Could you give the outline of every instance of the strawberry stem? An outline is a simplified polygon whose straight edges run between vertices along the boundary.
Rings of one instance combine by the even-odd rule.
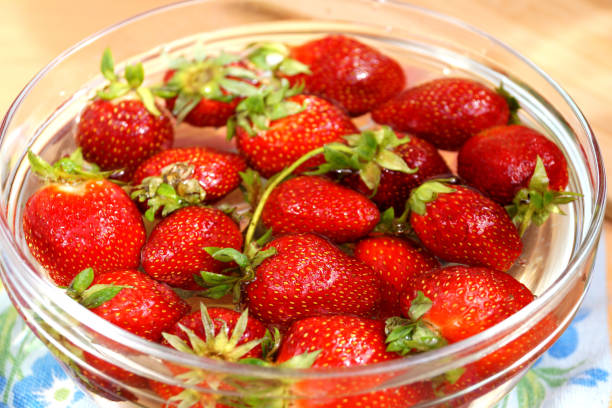
[[[274,188],[279,185],[282,181],[295,171],[298,167],[313,157],[324,152],[324,147],[320,147],[305,154],[298,159],[285,169],[273,176],[262,195],[253,213],[253,215],[247,229],[244,246],[245,248],[249,248],[254,236],[256,228],[264,208],[266,202]]]

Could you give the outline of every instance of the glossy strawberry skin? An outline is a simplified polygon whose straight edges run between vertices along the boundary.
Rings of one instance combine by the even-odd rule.
[[[287,100],[306,106],[306,110],[271,122],[268,130],[259,130],[256,135],[250,136],[241,126],[236,129],[237,145],[238,149],[247,160],[250,166],[257,170],[265,177],[270,177],[291,164],[307,152],[331,142],[341,141],[343,135],[357,133],[358,130],[348,117],[339,109],[323,99],[310,95],[295,95]],[[322,155],[311,159],[298,168],[298,172],[311,168],[323,163],[324,159]]]
[[[401,91],[405,84],[405,77],[402,68],[395,60],[364,44],[354,39],[339,35],[333,35],[305,43],[292,49],[291,54],[293,58],[309,66],[311,74],[301,74],[289,78],[293,85],[302,82],[305,86],[305,91],[335,102],[342,107],[352,116],[358,116],[368,112],[376,106],[392,97]]]
[[[183,162],[194,166],[193,178],[196,178],[201,186],[206,192],[205,202],[210,203],[218,200],[237,188],[241,181],[239,172],[246,170],[246,162],[237,154],[219,151],[208,147],[189,147],[169,149],[161,152],[151,157],[141,164],[136,171],[131,183],[138,186],[146,177],[159,176],[163,168],[174,163]]]
[[[131,287],[123,288],[115,297],[99,306],[89,310],[116,325],[132,333],[152,341],[159,341],[163,332],[168,330],[183,316],[188,313],[190,309],[189,305],[179,297],[166,285],[156,281],[147,275],[136,270],[120,270],[96,276],[92,285],[99,284],[126,285]]]
[[[210,247],[233,248],[241,252],[243,240],[241,232],[235,222],[228,216],[218,209],[192,206],[180,209],[171,214],[155,226],[142,250],[142,265],[146,273],[159,281],[164,282],[171,286],[194,290],[200,288],[192,277],[202,271],[221,273],[229,264],[214,260],[203,248]]]
[[[173,126],[169,118],[163,115],[157,116],[151,114],[139,100],[129,99],[113,102],[100,99],[96,99],[85,108],[80,117],[77,128],[76,137],[76,143],[80,147],[86,160],[97,164],[103,170],[123,169],[122,180],[128,181],[139,164],[157,152],[171,147],[174,137],[174,131]]]
[[[461,186],[451,186],[456,192],[439,194],[435,200],[426,204],[426,212],[422,216],[413,211],[410,216],[410,223],[422,244],[436,256],[446,261],[462,263],[474,266],[484,266],[503,271],[507,271],[522,252],[522,244],[516,228],[503,208],[498,204],[469,188]]]
[[[347,314],[366,317],[375,313],[380,301],[380,281],[377,275],[370,267],[341,251],[324,238],[311,234],[290,234],[274,239],[263,248],[276,248],[276,255],[266,259],[255,271],[255,279],[245,285],[245,302],[252,316],[267,324],[287,325],[292,321],[304,317],[322,315]]]
[[[380,215],[376,206],[366,197],[354,191],[322,177],[308,176],[299,176],[282,183],[274,189],[264,207],[262,218],[265,226],[272,229],[274,234],[291,233],[304,233],[308,232],[322,235],[335,242],[342,242],[353,241],[367,235],[378,223]]]
[[[450,175],[451,171],[442,157],[433,145],[422,139],[409,135],[410,142],[398,146],[392,150],[403,159],[410,168],[418,169],[414,174],[408,174],[383,168],[379,185],[376,194],[370,198],[382,210],[393,207],[398,215],[403,212],[411,190],[419,185],[424,181],[435,176]],[[345,178],[343,182],[368,197],[372,195],[373,191],[369,189],[356,173]]]
[[[188,123],[193,126],[202,127],[210,126],[215,127],[225,126],[228,120],[235,112],[236,107],[241,99],[235,98],[228,102],[220,101],[204,98],[202,98],[198,104],[190,111],[184,119],[184,122]],[[165,100],[165,104],[169,111],[173,111],[176,98],[170,98]],[[164,78],[165,83],[173,77],[175,70],[170,70],[165,73]]]
[[[561,191],[568,185],[567,162],[561,150],[552,142],[539,132],[521,125],[510,125],[500,126],[485,130],[470,138],[463,146],[459,152],[458,159],[458,171],[460,176],[470,185],[485,193],[495,201],[503,205],[511,203],[516,193],[522,188],[527,187],[535,169],[537,157],[541,158],[549,179],[549,188],[556,191]]]
[[[355,245],[354,256],[368,265],[375,271],[379,273],[382,283],[382,295],[381,312],[383,317],[400,316],[400,296],[411,278],[416,277],[440,266],[439,261],[425,250],[416,246],[408,240],[399,237],[387,236],[379,236],[362,239]]]
[[[463,78],[444,78],[433,80],[406,90],[392,99],[376,108],[372,113],[372,117],[375,122],[391,126],[396,131],[408,132],[426,140],[437,148],[447,150],[458,150],[469,137],[485,129],[508,123],[510,112],[507,102],[503,97],[478,82]]]
[[[206,336],[202,320],[201,311],[197,310],[181,318],[168,332],[179,337],[189,344],[189,340],[187,335],[179,326],[179,324],[191,330],[202,339],[206,341]],[[215,328],[215,336],[223,329],[223,322],[225,322],[229,333],[232,333],[237,322],[241,315],[240,313],[230,309],[219,307],[209,307],[207,310]],[[266,328],[261,322],[249,315],[246,330],[236,345],[239,346],[253,340],[257,340],[263,338],[266,333]],[[262,355],[262,350],[260,344],[240,358],[260,358]],[[161,344],[170,345],[165,339]]]
[[[109,181],[100,179],[87,181],[72,185],[52,183],[42,188],[29,198],[25,206],[23,218],[23,228],[26,241],[33,256],[45,269],[54,283],[59,286],[68,286],[74,277],[85,268],[92,267],[97,274],[125,268],[137,268],[140,262],[140,251],[145,241],[145,228],[138,209],[122,189]]]
[[[305,352],[322,351],[312,366],[318,368],[347,367],[370,364],[392,360],[400,357],[396,353],[386,352],[384,322],[352,316],[337,315],[339,316],[323,316],[306,318],[293,323],[284,337],[276,360],[282,362]],[[351,408],[356,406],[365,408],[386,407],[407,407],[434,396],[429,383],[417,383],[411,385],[346,397],[332,398],[323,398],[311,400],[296,400],[297,406],[303,408]],[[358,393],[361,389],[373,387],[393,374],[346,379],[337,379],[324,381],[318,380],[304,381],[295,386],[300,392],[312,398],[313,395],[336,395],[346,393]]]
[[[408,316],[411,303],[419,290],[434,303],[431,308],[422,318],[434,327],[451,343],[457,342],[482,332],[507,318],[520,310],[533,301],[534,296],[527,287],[506,273],[483,267],[452,266],[438,269],[411,280],[401,296],[401,307],[403,316]],[[488,377],[511,365],[546,338],[554,330],[556,320],[551,316],[547,316],[532,329],[500,349],[477,361],[470,366],[470,371],[475,371],[483,379]]]

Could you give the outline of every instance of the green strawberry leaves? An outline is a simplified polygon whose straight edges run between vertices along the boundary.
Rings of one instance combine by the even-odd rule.
[[[409,312],[409,318],[393,317],[386,320],[385,332],[387,336],[386,340],[387,346],[387,351],[394,352],[404,356],[410,353],[427,351],[439,348],[447,344],[444,338],[421,319],[430,309],[432,305],[432,301],[425,296],[422,291],[418,291],[417,296],[412,303]]]
[[[535,168],[527,188],[520,189],[515,196],[511,204],[505,207],[505,208],[512,220],[519,230],[519,235],[523,235],[526,230],[532,222],[539,226],[543,224],[549,217],[552,213],[565,214],[559,206],[560,205],[569,203],[582,196],[578,193],[563,191],[554,191],[549,189],[549,179],[542,160],[539,156],[537,156]]]
[[[101,60],[100,69],[103,75],[109,82],[102,90],[97,91],[97,96],[102,99],[111,100],[124,96],[133,90],[137,96],[143,103],[143,104],[150,113],[156,116],[160,116],[161,114],[156,105],[154,96],[151,90],[142,85],[145,77],[143,65],[140,62],[134,65],[126,65],[124,72],[124,81],[116,75],[115,70],[114,61],[110,49],[106,47]]]
[[[285,44],[270,42],[265,43],[258,43],[251,45],[247,51],[247,59],[259,69],[263,71],[275,72],[279,72],[285,75],[290,76],[301,74],[312,74],[308,66],[296,60],[289,57],[290,53],[290,49]]]
[[[68,288],[66,288],[66,294],[78,302],[83,306],[90,309],[98,307],[112,299],[124,288],[131,288],[131,286],[121,285],[95,284],[97,285],[90,286],[94,280],[94,272],[92,268],[86,268],[78,274],[75,277]]]
[[[393,151],[394,148],[410,141],[408,137],[400,138],[386,125],[377,130],[367,130],[359,134],[344,136],[348,144],[336,143],[330,143],[324,147],[324,155],[326,162],[313,171],[306,174],[314,175],[325,174],[332,171],[345,170],[356,170],[364,184],[375,194],[378,187],[383,169],[410,174],[415,173],[418,169],[411,169],[402,158]]]
[[[521,124],[520,120],[518,116],[518,110],[520,109],[520,105],[517,99],[511,95],[508,91],[504,89],[502,82],[499,87],[495,89],[496,93],[497,93],[505,99],[509,108],[510,114],[508,124]]]
[[[86,161],[83,157],[81,148],[77,148],[70,156],[59,159],[52,165],[30,150],[28,152],[28,158],[32,171],[44,180],[52,182],[77,182],[85,180],[107,178],[118,170],[102,172],[96,164]]]
[[[415,213],[420,215],[424,215],[426,211],[426,204],[433,201],[437,198],[438,194],[451,193],[457,190],[443,183],[454,181],[450,179],[441,179],[435,180],[427,181],[411,191],[408,203],[409,208]]]
[[[198,181],[194,176],[195,167],[187,162],[177,162],[164,167],[161,171],[159,176],[153,176],[143,179],[140,185],[134,187],[130,195],[132,199],[147,203],[148,208],[145,214],[145,218],[152,222],[160,209],[162,218],[177,210],[189,206],[202,204],[206,198],[206,192]]]

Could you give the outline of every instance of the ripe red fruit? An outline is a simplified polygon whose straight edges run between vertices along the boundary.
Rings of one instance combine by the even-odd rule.
[[[277,119],[271,121],[267,130],[259,130],[252,136],[242,127],[236,128],[237,147],[246,158],[250,166],[257,170],[265,177],[270,177],[291,164],[307,152],[331,142],[340,140],[343,135],[355,133],[359,130],[342,111],[325,100],[314,96],[296,95],[288,98],[287,101],[303,106],[304,110],[294,114]],[[308,161],[297,170],[302,171],[322,163],[324,158],[320,156]]]
[[[356,244],[354,251],[354,256],[368,265],[375,271],[379,273],[382,283],[382,298],[381,309],[383,317],[396,316],[400,314],[399,303],[400,295],[405,288],[410,279],[436,268],[440,267],[440,263],[430,254],[423,249],[417,247],[409,241],[403,238],[388,236],[377,236],[363,239]]]
[[[184,301],[166,285],[155,280],[143,273],[136,270],[118,270],[100,275],[96,275],[92,285],[116,285],[125,286],[113,298],[90,310],[94,313],[116,325],[132,333],[152,341],[159,341],[163,332],[168,330],[184,315],[189,312],[190,306]]]
[[[395,60],[368,46],[354,39],[339,35],[333,35],[308,42],[292,48],[290,56],[310,67],[311,74],[304,74],[288,77],[293,84],[305,82],[305,91],[338,103],[342,107],[352,116],[357,116],[368,112],[376,106],[392,97],[401,91],[405,84],[405,77],[402,68]]]
[[[278,324],[287,324],[296,319],[310,316],[340,314],[350,314],[360,316],[370,316],[375,312],[380,300],[380,282],[378,276],[370,267],[341,251],[324,238],[311,234],[288,234],[269,242],[263,249],[276,248],[276,254],[264,260],[255,270],[255,278],[245,285],[245,302],[253,316],[265,323]]]
[[[282,362],[300,354],[321,350],[312,367],[348,367],[382,362],[399,358],[398,354],[386,351],[385,322],[352,316],[339,315],[312,317],[294,322],[285,335],[279,351],[277,361]],[[417,383],[405,386],[345,397],[325,398],[310,400],[296,400],[297,407],[344,408],[360,407],[369,408],[410,406],[434,396],[429,383]],[[293,386],[300,391],[299,392],[312,398],[315,395],[337,395],[345,393],[357,393],[362,389],[375,387],[393,374],[343,380],[326,381],[316,380],[304,381]]]
[[[426,180],[435,176],[451,174],[451,171],[442,157],[433,145],[422,139],[413,136],[409,136],[410,141],[395,147],[392,151],[404,160],[408,167],[417,170],[411,174],[382,168],[379,185],[375,195],[371,196],[374,191],[367,187],[357,174],[344,178],[343,182],[370,198],[381,210],[393,207],[398,214],[403,212],[411,190]],[[403,139],[405,135],[397,135]]]
[[[145,201],[154,214],[160,206],[167,213],[185,206],[202,203],[210,203],[220,199],[238,187],[241,181],[240,172],[246,170],[246,161],[236,154],[205,147],[190,147],[165,150],[153,156],[141,164],[136,171],[131,183],[139,189],[131,195]],[[169,197],[159,190],[162,183],[172,187],[178,198]]]
[[[487,128],[508,123],[511,114],[509,104],[505,97],[475,81],[464,78],[444,78],[433,80],[406,90],[394,98],[379,106],[372,113],[372,119],[378,123],[388,125],[397,131],[408,132],[426,140],[439,149],[452,150],[458,150],[469,137]],[[510,99],[514,109],[515,100]]]
[[[568,183],[567,163],[563,153],[555,144],[539,132],[521,125],[500,126],[485,130],[468,139],[459,152],[458,159],[458,173],[469,184],[487,195],[495,201],[503,205],[511,203],[514,197],[519,190],[527,187],[536,167],[537,156],[542,159],[549,182],[549,189],[557,191],[564,190]]]
[[[431,308],[420,317],[451,343],[459,341],[482,332],[512,315],[530,303],[535,298],[529,289],[510,275],[506,273],[483,267],[451,266],[435,270],[411,280],[401,297],[402,315],[409,316],[411,304],[420,291],[431,301]],[[538,325],[505,346],[474,363],[473,367],[483,379],[509,366],[528,352],[549,335],[554,327],[554,319],[546,317]]]
[[[119,269],[137,268],[140,262],[140,251],[145,241],[145,230],[140,212],[124,191],[116,185],[104,179],[94,179],[75,183],[57,182],[46,185],[31,196],[26,203],[23,216],[23,227],[25,239],[33,256],[45,269],[55,284],[59,286],[68,286],[74,277],[85,268],[91,267],[99,274]]]
[[[413,191],[409,200],[411,208],[410,223],[414,231],[425,247],[438,257],[450,262],[456,262],[476,266],[485,266],[502,271],[507,271],[522,252],[522,244],[517,230],[503,207],[473,190],[462,186],[452,186],[433,181],[428,181]]]
[[[271,228],[274,234],[310,232],[323,235],[335,242],[342,242],[353,241],[368,234],[376,225],[380,217],[379,211],[373,203],[364,196],[348,188],[339,185],[323,177],[307,176],[300,176],[284,182],[274,189],[266,202],[262,215],[262,219],[266,228]]]
[[[215,247],[241,249],[243,241],[242,235],[236,223],[228,216],[218,209],[192,206],[180,209],[164,219],[156,225],[142,251],[142,265],[146,273],[159,281],[167,283],[171,286],[194,290],[200,288],[192,276],[202,271],[220,273],[228,264],[215,260],[205,251],[204,247]]]

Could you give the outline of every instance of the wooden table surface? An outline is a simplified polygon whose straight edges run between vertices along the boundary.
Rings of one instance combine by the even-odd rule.
[[[457,17],[491,34],[521,52],[542,68],[564,87],[581,108],[594,130],[605,156],[608,174],[612,174],[612,48],[612,0],[551,0],[547,1],[525,0],[504,1],[500,0],[414,0],[413,3]],[[84,37],[131,15],[172,2],[167,0],[138,0],[103,2],[68,0],[41,1],[37,0],[0,0],[0,115],[4,114],[13,99],[34,74],[60,52]],[[612,253],[612,220],[605,223],[608,254]],[[608,289],[612,295],[612,269],[608,260]],[[608,217],[612,216],[612,210],[608,204]]]

